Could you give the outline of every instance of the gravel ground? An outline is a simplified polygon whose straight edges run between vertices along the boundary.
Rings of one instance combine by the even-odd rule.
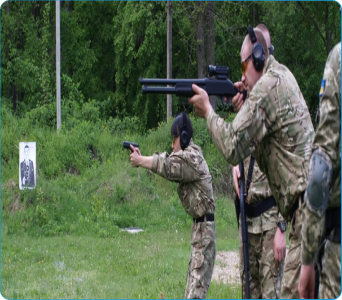
[[[221,251],[216,253],[216,258],[212,280],[216,280],[216,281],[225,283],[226,284],[240,284],[239,271],[239,252],[230,251],[226,252]]]

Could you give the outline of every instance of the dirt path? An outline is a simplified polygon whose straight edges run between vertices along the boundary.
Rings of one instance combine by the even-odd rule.
[[[226,252],[221,251],[216,253],[216,258],[212,280],[220,281],[226,284],[240,284],[239,271],[239,252],[230,251]]]

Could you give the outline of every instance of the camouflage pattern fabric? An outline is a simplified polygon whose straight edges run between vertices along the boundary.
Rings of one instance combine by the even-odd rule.
[[[335,207],[340,206],[341,202],[341,43],[340,43],[334,47],[329,56],[325,68],[323,81],[325,81],[325,87],[322,95],[320,99],[319,118],[320,120],[314,140],[312,144],[312,149],[314,150],[319,148],[327,154],[328,154],[332,162],[333,168],[333,176],[329,201],[329,207]]]
[[[153,156],[152,171],[164,178],[178,183],[177,190],[179,197],[184,208],[189,215],[194,218],[198,218],[203,216],[206,214],[215,212],[215,206],[212,185],[212,179],[206,162],[200,148],[196,145],[191,140],[189,146],[185,149],[175,153],[173,151],[169,156],[166,152],[161,154],[155,153]]]
[[[274,238],[277,228],[277,223],[284,220],[278,211],[278,207],[274,206],[259,216],[252,218],[246,217],[248,232],[249,255],[250,269],[249,273],[250,281],[250,294],[253,299],[263,298],[270,299],[275,299],[280,297],[281,282],[284,266],[284,259],[277,267],[275,264],[273,245]],[[247,204],[255,204],[260,202],[271,196],[271,191],[265,174],[261,172],[255,160],[250,186],[246,200]],[[239,246],[240,260],[239,265],[243,299],[247,297],[245,283],[242,236],[240,223],[239,230]],[[245,182],[247,185],[247,178],[250,162],[250,156],[244,160],[244,171],[246,179]]]
[[[276,266],[274,258],[273,245],[274,237],[277,229],[277,225],[271,229],[258,234],[253,234],[249,233],[248,237],[250,272],[249,270],[250,295],[252,299],[276,299],[280,298],[280,293],[284,264],[284,260]],[[241,227],[239,225],[239,263],[240,277],[242,292],[242,298],[247,299],[246,289],[243,254],[242,236]]]
[[[312,144],[312,151],[318,149],[326,153],[332,161],[333,171],[328,207],[340,209],[341,203],[341,42],[334,47],[329,55],[325,67],[320,94],[319,123],[315,137]],[[325,298],[335,298],[339,296],[341,292],[341,244],[326,240],[320,248],[321,264],[321,270],[319,292],[319,296]],[[303,210],[303,224],[302,263],[306,265],[311,264],[314,260],[315,254],[324,233],[324,229],[325,215],[321,216],[314,211],[308,203],[307,194],[305,194],[305,202]]]
[[[285,260],[284,272],[281,285],[281,294],[280,298],[285,299],[300,299],[298,288],[300,275],[301,265],[301,260],[300,260],[302,236],[301,234],[302,222],[302,204],[299,200],[299,208],[295,212],[289,227],[289,239],[290,243]]]
[[[215,205],[212,186],[212,181],[207,164],[199,147],[191,140],[187,148],[176,153],[172,152],[169,156],[166,152],[159,155],[157,152],[153,155],[152,171],[161,176],[167,179],[178,183],[177,190],[179,197],[184,208],[189,215],[194,218],[198,218],[215,212]],[[191,252],[188,270],[186,287],[185,298],[205,298],[207,294],[213,272],[216,254],[216,233],[215,222],[210,222],[206,221],[198,223],[194,222],[192,226],[191,241]]]
[[[254,161],[254,165],[251,182],[250,187],[248,191],[248,195],[246,201],[249,204],[253,204],[258,203],[271,196],[272,195],[270,187],[268,183],[266,175],[262,173],[256,161]],[[249,156],[242,162],[244,162],[245,184],[245,189],[247,185],[247,180],[250,163],[251,157]]]
[[[248,195],[246,199],[246,203],[251,204],[255,204],[260,202],[264,200],[272,195],[270,187],[268,183],[266,175],[262,173],[256,161],[254,161],[254,165],[250,187],[248,193]],[[277,227],[277,223],[284,220],[284,219],[280,213],[278,208],[279,207],[275,206],[270,209],[259,216],[254,218],[250,218],[246,216],[246,219],[249,233],[259,234],[265,231],[273,229]],[[247,185],[247,176],[249,168],[250,162],[250,156],[244,160],[245,185]]]
[[[202,222],[200,223],[193,223],[192,227],[191,244],[191,252],[188,269],[186,287],[184,299],[205,299],[208,292],[213,272],[216,254],[216,233],[215,222]]]
[[[292,73],[285,66],[278,63],[271,54],[264,65],[263,75],[254,86],[247,99],[232,123],[227,123],[211,109],[207,119],[207,129],[213,141],[230,165],[236,165],[253,152],[261,171],[266,174],[273,195],[277,202],[280,212],[286,221],[291,221],[291,210],[296,200],[306,188],[308,170],[314,131],[307,106],[299,87]]]
[[[293,216],[291,215],[292,207],[306,189],[308,170],[314,131],[307,106],[299,87],[292,73],[283,65],[279,64],[273,56],[269,56],[263,70],[263,75],[257,82],[251,91],[246,101],[232,123],[227,123],[211,109],[207,118],[207,129],[214,143],[230,164],[236,165],[253,152],[261,171],[266,174],[272,193],[275,198],[280,212],[286,221],[291,222],[291,230],[296,234],[290,234],[290,248],[285,263],[281,294],[281,298],[299,298],[298,287],[300,266],[301,218],[296,218],[297,211]]]
[[[323,252],[319,254],[321,258],[318,263],[320,272],[319,297],[319,299],[333,299],[338,297],[341,293],[341,244],[332,242],[326,239],[321,248]]]

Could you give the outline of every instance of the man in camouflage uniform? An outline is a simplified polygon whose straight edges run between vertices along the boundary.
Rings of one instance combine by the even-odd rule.
[[[261,201],[271,201],[271,191],[265,174],[261,172],[259,168],[255,166],[253,171],[252,180],[245,204],[248,235],[249,261],[250,269],[249,273],[250,295],[251,299],[273,299],[280,298],[281,281],[284,267],[284,260],[286,253],[286,226],[283,233],[276,225],[280,222],[285,222],[276,205],[259,215],[257,214],[253,216],[248,214],[248,208],[252,207],[256,209],[260,208]],[[240,217],[239,236],[239,251],[240,255],[239,260],[240,277],[242,284],[242,298],[247,299],[246,293],[243,251],[241,218]],[[249,163],[250,158],[244,159],[245,175],[248,171]],[[278,234],[278,238],[280,241],[275,239]]]
[[[245,182],[245,190],[247,194],[245,201],[246,219],[248,231],[249,264],[250,266],[249,276],[250,288],[250,296],[254,299],[271,299],[280,298],[281,279],[283,274],[284,263],[284,259],[286,255],[286,223],[281,215],[273,197],[265,174],[261,172],[252,155],[244,160],[244,171],[245,177],[248,177],[251,169],[252,173],[251,184],[247,184],[248,178]],[[247,299],[244,266],[242,237],[241,226],[239,226],[239,244],[240,262],[239,266],[242,291],[242,297]],[[273,54],[273,47],[271,43],[270,33],[266,25],[262,23],[255,27],[261,30],[265,38],[269,54]],[[238,180],[240,177],[239,165],[233,168],[233,178],[235,190],[238,196],[240,195]],[[239,102],[239,98],[235,97],[233,104],[237,113],[240,109],[244,101]]]
[[[319,299],[330,299],[337,298],[341,293],[341,42],[334,47],[327,60],[320,93],[319,124],[312,146],[312,155],[310,163],[308,181],[303,208],[303,222],[302,233],[303,237],[302,250],[302,266],[300,275],[299,290],[301,298],[313,298],[314,294],[315,275],[313,262],[318,248],[317,261],[320,273]]]
[[[191,254],[188,269],[185,296],[186,299],[196,298],[201,299],[206,297],[212,277],[216,254],[216,227],[214,219],[215,205],[212,186],[212,179],[207,164],[199,147],[193,143],[192,138],[193,132],[190,118],[184,113],[175,118],[171,130],[173,138],[172,146],[173,151],[169,156],[166,152],[161,154],[155,152],[154,155],[149,157],[141,156],[138,148],[131,147],[132,151],[130,157],[132,166],[136,167],[140,166],[149,169],[170,181],[177,182],[177,191],[182,204],[187,213],[193,218],[193,222],[191,234]],[[184,144],[180,142],[182,130],[181,126],[186,121],[187,140]]]
[[[301,225],[302,197],[306,187],[310,155],[310,146],[313,140],[314,132],[308,109],[299,87],[293,75],[287,67],[277,62],[274,57],[265,52],[267,46],[261,30],[255,29],[256,42],[262,45],[264,61],[261,71],[256,70],[256,62],[252,58],[252,53],[254,46],[249,35],[245,38],[241,51],[241,65],[243,69],[242,83],[247,90],[248,98],[242,107],[232,123],[225,123],[212,109],[206,91],[193,84],[192,88],[196,94],[188,101],[193,104],[197,115],[206,119],[208,131],[214,143],[230,164],[236,165],[248,156],[253,153],[260,168],[266,175],[280,212],[286,221],[291,222],[289,236],[290,244],[285,263],[281,289],[281,298],[299,298],[298,287],[300,267]],[[237,87],[241,92],[243,87]]]

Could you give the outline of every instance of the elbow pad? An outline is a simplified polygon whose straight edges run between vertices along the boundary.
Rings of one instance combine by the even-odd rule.
[[[321,216],[325,213],[328,205],[329,195],[330,186],[332,178],[332,163],[330,158],[325,152],[320,149],[318,149],[313,152],[310,162],[308,180],[306,191],[306,197],[307,204],[311,211],[315,213],[316,215]]]

